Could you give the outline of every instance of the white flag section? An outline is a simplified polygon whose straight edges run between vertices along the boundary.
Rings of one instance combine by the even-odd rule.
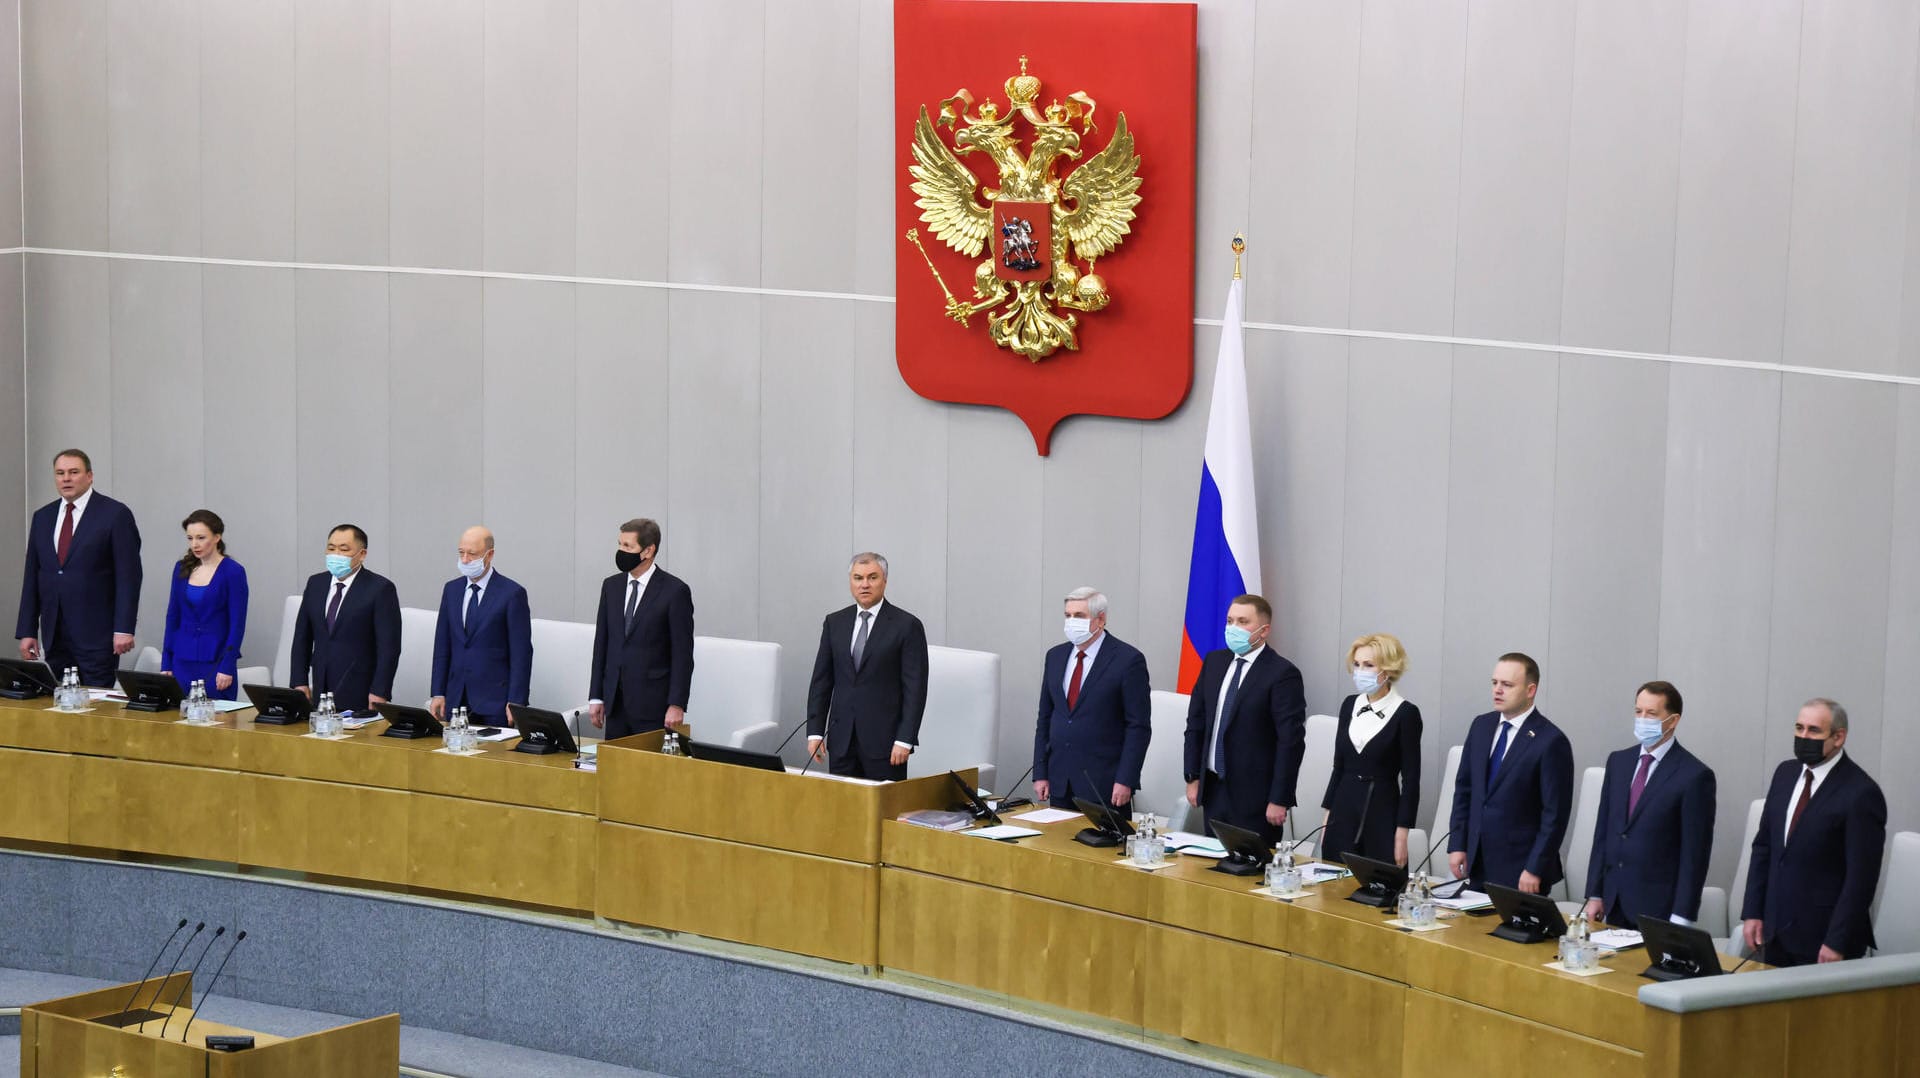
[[[1235,277],[1230,286],[1219,345],[1204,453],[1205,466],[1219,491],[1223,537],[1240,572],[1245,593],[1261,593],[1260,561],[1248,398],[1245,370],[1243,315],[1244,302],[1243,281]],[[1224,605],[1219,616],[1224,621]]]

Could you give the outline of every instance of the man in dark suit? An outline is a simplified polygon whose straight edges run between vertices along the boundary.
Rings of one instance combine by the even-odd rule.
[[[1457,769],[1448,859],[1454,877],[1468,877],[1476,889],[1490,882],[1539,895],[1564,878],[1559,851],[1569,822],[1573,785],[1573,759],[1568,737],[1534,708],[1540,678],[1537,663],[1522,653],[1508,653],[1497,661],[1492,678],[1493,711],[1474,718]]]
[[[1064,611],[1067,642],[1050,649],[1045,658],[1035,738],[1033,783],[1036,800],[1071,809],[1074,796],[1119,808],[1128,805],[1140,785],[1142,768],[1151,733],[1149,676],[1143,653],[1106,631],[1108,600],[1101,592],[1085,586],[1067,594]]]
[[[361,713],[390,698],[401,649],[401,617],[396,588],[390,580],[364,567],[368,540],[365,531],[353,524],[339,524],[328,535],[326,570],[308,579],[294,628],[290,670],[295,686],[317,701],[321,694],[332,693],[337,709]]]
[[[460,576],[446,584],[438,611],[431,682],[430,709],[436,718],[445,718],[450,707],[465,707],[476,724],[499,726],[510,725],[506,704],[527,705],[533,652],[529,601],[525,588],[492,568],[496,542],[489,528],[473,527],[462,533],[457,554]]]
[[[1795,722],[1794,758],[1776,768],[1752,846],[1742,917],[1744,941],[1769,965],[1788,966],[1857,958],[1875,945],[1869,910],[1879,879],[1886,834],[1887,807],[1882,791],[1872,778],[1843,751],[1848,731],[1847,711],[1831,699],[1815,698],[1801,707]]]
[[[1635,700],[1634,732],[1638,745],[1611,753],[1606,763],[1587,876],[1588,918],[1635,929],[1642,917],[1663,918],[1691,926],[1697,918],[1712,846],[1717,794],[1715,773],[1676,740],[1683,702],[1679,689],[1666,681],[1651,681],[1640,687]]]
[[[927,699],[928,655],[925,630],[917,617],[885,600],[888,565],[878,553],[855,554],[849,569],[849,583],[855,604],[826,615],[808,697],[808,747],[813,760],[826,753],[833,774],[887,780],[905,779],[907,759],[915,747]]]
[[[1289,812],[1297,804],[1296,781],[1304,751],[1306,714],[1302,676],[1295,665],[1267,646],[1272,616],[1270,604],[1258,595],[1241,595],[1228,606],[1226,638],[1227,648],[1208,653],[1193,688],[1185,732],[1184,765],[1188,803],[1204,806],[1208,827],[1216,819],[1278,841]]]
[[[655,564],[663,534],[657,522],[638,517],[621,525],[615,557],[617,572],[604,581],[597,616],[591,672],[589,715],[595,728],[604,727],[608,740],[683,724],[694,667],[694,606],[688,584]]]
[[[129,507],[94,490],[90,457],[79,449],[66,449],[54,457],[54,479],[59,498],[34,513],[27,544],[16,633],[22,660],[44,659],[57,677],[76,667],[83,684],[107,688],[115,682],[116,658],[132,650],[142,576],[139,533]]]

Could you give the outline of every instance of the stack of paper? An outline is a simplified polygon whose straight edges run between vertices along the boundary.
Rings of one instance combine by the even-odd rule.
[[[1073,811],[1047,807],[1038,809],[1008,818],[1032,824],[1048,824],[1078,818],[1082,815]]]

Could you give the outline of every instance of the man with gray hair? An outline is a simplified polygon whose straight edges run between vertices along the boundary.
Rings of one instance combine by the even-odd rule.
[[[1794,727],[1794,758],[1776,768],[1753,843],[1743,910],[1742,937],[1763,961],[1779,967],[1858,958],[1875,945],[1869,911],[1879,878],[1885,841],[1887,807],[1881,788],[1844,751],[1848,730],[1847,710],[1829,698],[1813,698],[1800,708]]]
[[[826,754],[832,774],[882,780],[905,780],[907,759],[916,745],[927,697],[928,653],[924,627],[917,617],[884,600],[889,569],[886,559],[875,552],[861,552],[849,561],[849,586],[855,603],[826,616],[809,691],[807,713],[809,754],[816,760]]]
[[[1089,586],[1068,592],[1064,604],[1066,642],[1047,651],[1040,691],[1033,763],[1035,800],[1070,809],[1075,798],[1120,808],[1129,804],[1138,788],[1151,733],[1149,673],[1142,652],[1107,631],[1108,597]]]

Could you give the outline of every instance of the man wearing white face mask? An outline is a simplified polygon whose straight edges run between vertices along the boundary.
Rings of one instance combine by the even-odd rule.
[[[498,726],[511,725],[506,706],[528,704],[532,655],[530,604],[524,587],[493,569],[495,538],[489,529],[477,526],[465,530],[458,545],[456,567],[461,575],[445,584],[437,620],[429,707],[436,718],[445,719],[448,707],[466,707],[476,724]]]
[[[1074,797],[1118,807],[1129,805],[1140,784],[1143,765],[1151,734],[1149,674],[1142,652],[1107,632],[1108,598],[1090,586],[1071,591],[1064,600],[1066,642],[1049,650],[1045,659],[1037,719],[1033,768],[1035,800],[1070,809]]]
[[[1587,878],[1588,918],[1633,928],[1645,917],[1664,918],[1690,926],[1697,917],[1712,845],[1717,790],[1714,772],[1676,740],[1682,705],[1681,693],[1671,683],[1655,680],[1642,685],[1636,696],[1633,723],[1635,746],[1611,753],[1607,761]]]

